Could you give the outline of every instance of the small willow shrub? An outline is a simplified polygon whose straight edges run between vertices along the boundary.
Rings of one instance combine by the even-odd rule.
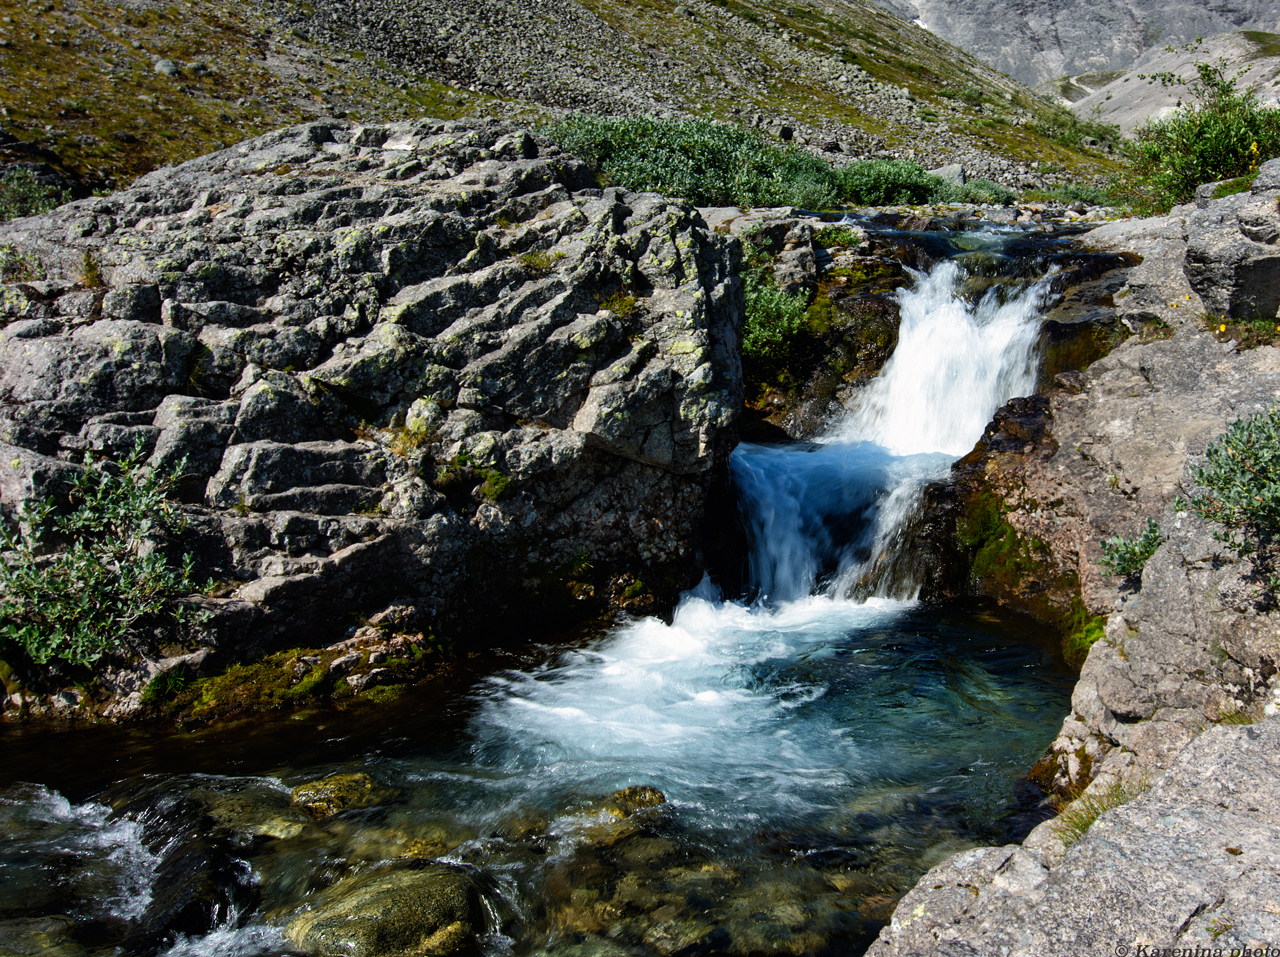
[[[1152,519],[1148,519],[1147,526],[1142,533],[1131,538],[1118,536],[1104,540],[1100,543],[1103,555],[1100,565],[1110,574],[1128,576],[1139,574],[1147,561],[1155,552],[1163,540],[1161,534],[1159,525]]]
[[[1013,201],[1012,192],[986,179],[959,187],[951,186],[914,163],[895,160],[867,160],[838,168],[798,148],[770,143],[757,131],[707,120],[661,120],[650,116],[614,118],[575,114],[542,130],[549,139],[593,165],[604,181],[638,191],[653,191],[684,199],[697,205],[794,206],[812,210],[827,209],[842,203],[873,205],[946,202],[1005,203]]]
[[[838,170],[841,194],[849,201],[864,205],[913,204],[927,203],[947,185],[939,178],[931,175],[917,164],[896,160],[868,160],[851,164]]]
[[[778,206],[790,205],[813,209],[828,208],[840,200],[832,170],[826,162],[796,148],[771,145],[756,131],[705,120],[662,120],[648,116],[619,118],[575,115],[543,129],[545,136],[595,166],[607,181],[636,191],[652,191],[682,198],[697,205]]]
[[[746,306],[743,330],[742,354],[756,358],[776,358],[786,353],[803,327],[808,306],[808,297],[802,293],[790,294],[756,274],[749,274],[743,278]]]
[[[116,466],[89,462],[69,490],[70,509],[60,512],[49,498],[22,512],[18,530],[2,529],[3,562],[0,574],[0,636],[19,645],[39,665],[57,658],[75,665],[89,665],[106,653],[129,650],[128,641],[142,625],[167,625],[192,617],[179,600],[193,591],[190,554],[178,565],[169,561],[158,546],[165,533],[181,526],[176,505],[167,497],[179,475],[160,473],[143,464],[140,448]]]
[[[1116,181],[1114,190],[1140,213],[1167,212],[1172,206],[1190,201],[1199,184],[1248,176],[1264,161],[1280,155],[1280,108],[1263,106],[1252,91],[1236,89],[1236,77],[1226,76],[1224,63],[1197,63],[1198,78],[1189,85],[1191,102],[1168,118],[1150,121],[1138,129],[1121,147],[1129,167]],[[1149,78],[1167,86],[1181,81],[1171,74],[1156,74]]]
[[[1274,407],[1250,417],[1236,421],[1205,450],[1206,464],[1190,469],[1196,487],[1188,497],[1190,506],[1198,515],[1222,525],[1223,531],[1217,535],[1242,555],[1260,554],[1269,563],[1275,538],[1280,531],[1280,407]],[[1269,586],[1274,590],[1277,584],[1273,576]]]
[[[65,191],[46,186],[31,171],[17,166],[0,175],[0,222],[47,212],[68,200]]]

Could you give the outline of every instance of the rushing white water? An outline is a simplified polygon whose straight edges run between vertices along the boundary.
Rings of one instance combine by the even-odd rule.
[[[891,733],[859,741],[846,699],[840,709],[823,707],[833,682],[858,672],[858,660],[819,663],[845,648],[849,634],[872,630],[912,605],[882,597],[859,603],[844,598],[850,583],[880,552],[914,505],[919,489],[972,447],[999,404],[1034,387],[1039,286],[1003,306],[991,295],[974,306],[957,296],[964,275],[956,264],[945,263],[900,294],[902,325],[896,352],[858,406],[815,445],[794,447],[743,446],[734,456],[733,469],[752,543],[751,573],[759,598],[751,605],[721,599],[708,584],[683,599],[670,625],[651,619],[632,624],[588,650],[570,654],[554,668],[496,679],[474,725],[480,763],[521,774],[522,787],[554,789],[571,779],[578,789],[604,791],[632,782],[655,782],[677,800],[731,822],[737,812],[753,815],[821,806],[840,785],[892,774],[912,745]],[[984,680],[976,675],[967,693],[980,700]],[[869,654],[865,668],[884,667]]]
[[[398,728],[388,750],[352,748],[337,766],[279,769],[277,778],[162,773],[119,783],[102,802],[74,803],[42,786],[17,785],[0,792],[0,911],[73,917],[66,946],[94,957],[132,951],[150,957],[272,957],[293,952],[283,925],[341,875],[418,865],[422,847],[474,881],[484,909],[482,954],[581,954],[598,950],[591,935],[605,934],[639,953],[670,953],[677,938],[723,953],[856,952],[879,927],[872,913],[942,855],[990,839],[1019,779],[1060,718],[1068,694],[1035,637],[973,609],[918,606],[904,581],[873,594],[922,488],[971,447],[998,404],[1033,387],[1037,287],[1006,303],[962,301],[963,270],[945,264],[901,293],[902,327],[896,354],[858,404],[818,442],[788,447],[743,446],[731,462],[752,547],[750,595],[727,602],[709,581],[684,596],[669,625],[655,619],[634,622],[550,665],[491,678],[459,743],[453,712],[420,717],[428,744]],[[387,803],[304,824],[286,796],[291,784],[356,769],[388,785]],[[619,822],[599,800],[618,788],[655,785],[669,800],[651,816]],[[968,233],[960,241],[994,260],[998,236]],[[47,946],[38,921],[27,935],[36,949]],[[205,876],[219,884],[213,898],[202,897]],[[190,892],[192,906],[165,917]]]
[[[73,804],[65,797],[40,786],[18,786],[0,796],[0,835],[23,835],[2,844],[4,866],[0,866],[0,892],[7,897],[21,897],[25,893],[36,898],[54,891],[69,892],[81,899],[94,915],[131,919],[140,916],[150,903],[157,857],[142,841],[142,827],[138,822],[112,818],[110,807],[97,803]],[[59,866],[23,867],[12,865],[25,859],[44,862],[53,857]],[[64,880],[62,873],[75,874],[66,887],[57,887]]]

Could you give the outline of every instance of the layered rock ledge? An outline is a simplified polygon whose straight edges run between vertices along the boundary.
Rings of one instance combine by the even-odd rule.
[[[318,123],[287,129],[146,177],[127,190],[0,227],[7,271],[0,299],[0,508],[57,492],[87,454],[120,456],[141,443],[153,465],[182,469],[189,528],[174,550],[195,552],[198,575],[221,583],[210,620],[177,655],[202,645],[237,654],[303,636],[313,645],[394,600],[410,602],[418,624],[459,636],[542,629],[627,602],[646,612],[697,578],[706,498],[724,473],[743,396],[738,356],[742,306],[736,241],[711,233],[693,209],[658,196],[596,188],[585,166],[524,130],[485,121],[422,122],[382,126]]]

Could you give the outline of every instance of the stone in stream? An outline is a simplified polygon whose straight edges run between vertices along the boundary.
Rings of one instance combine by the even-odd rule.
[[[405,868],[346,879],[323,892],[311,908],[293,919],[284,930],[288,939],[313,954],[349,957],[398,957],[405,954],[452,954],[472,949],[485,921],[476,890],[463,870],[440,865],[419,868]]]
[[[364,772],[337,774],[298,786],[292,790],[292,798],[295,805],[318,817],[328,817],[346,810],[379,806],[396,798],[398,794],[395,790],[383,787]]]

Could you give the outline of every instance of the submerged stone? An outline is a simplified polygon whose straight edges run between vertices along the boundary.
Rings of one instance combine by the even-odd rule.
[[[609,814],[618,817],[628,817],[638,811],[664,804],[667,800],[663,792],[651,786],[641,785],[615,791],[605,803],[604,808]]]
[[[424,869],[405,869],[343,880],[323,893],[313,909],[295,918],[285,929],[286,938],[314,954],[350,957],[379,957],[410,954],[448,955],[472,948],[482,921],[479,901],[468,877],[460,871],[441,866]]]
[[[299,786],[292,791],[293,803],[318,817],[328,817],[348,809],[374,807],[397,797],[397,792],[379,785],[366,773],[348,773],[334,775]]]

